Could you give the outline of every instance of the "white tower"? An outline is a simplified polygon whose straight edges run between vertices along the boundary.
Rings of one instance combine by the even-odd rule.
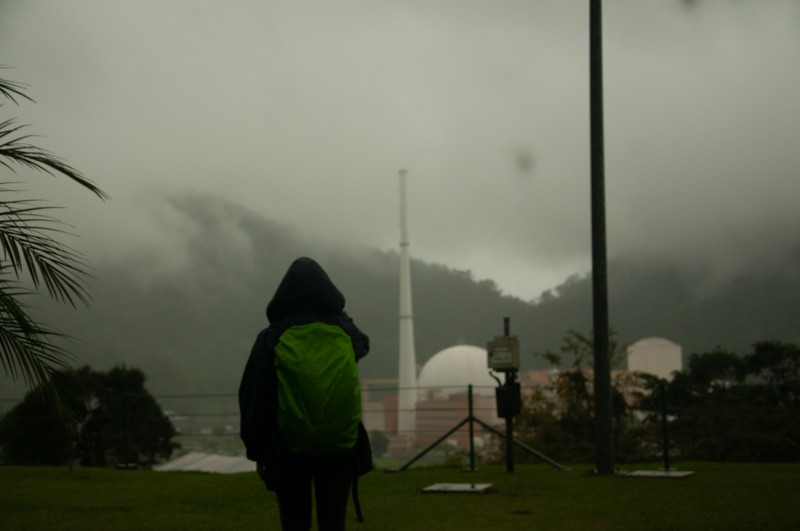
[[[400,170],[399,174],[400,182],[400,227],[401,231],[400,248],[400,280],[399,303],[399,329],[398,404],[397,421],[398,433],[413,439],[416,425],[415,418],[415,410],[417,398],[417,382],[412,304],[409,247],[406,210],[406,170]]]

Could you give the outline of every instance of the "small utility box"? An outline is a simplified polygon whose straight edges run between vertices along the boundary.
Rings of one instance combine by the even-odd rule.
[[[511,383],[501,387],[495,388],[497,416],[500,418],[508,418],[510,413],[512,418],[521,413],[521,388],[519,382],[509,382]]]
[[[488,368],[492,370],[501,372],[510,371],[518,371],[520,362],[519,359],[519,342],[517,336],[498,336],[487,342]]]

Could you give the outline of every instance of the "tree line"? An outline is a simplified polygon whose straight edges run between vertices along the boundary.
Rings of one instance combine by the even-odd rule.
[[[708,352],[690,354],[685,370],[676,372],[668,381],[652,375],[620,371],[614,374],[613,411],[616,460],[620,463],[658,461],[667,456],[674,459],[733,462],[800,462],[800,348],[796,344],[777,341],[759,341],[744,356],[719,347]],[[562,355],[569,355],[574,361],[571,367],[558,373],[552,386],[537,389],[524,400],[522,411],[516,423],[518,438],[553,459],[563,462],[593,462],[595,429],[591,360],[592,344],[591,337],[571,331],[565,339],[560,352],[545,353],[552,363],[559,364]],[[519,460],[531,459],[528,454],[520,453]]]
[[[145,387],[145,374],[139,369],[122,365],[105,372],[93,370],[87,366],[74,370],[59,371],[54,377],[61,392],[61,409],[55,406],[45,383],[28,392],[23,399],[0,420],[0,459],[6,464],[29,465],[60,465],[78,463],[83,466],[124,466],[152,465],[160,460],[168,458],[179,445],[172,440],[178,434],[158,403]]]
[[[689,355],[685,369],[674,373],[669,380],[646,374],[614,371],[613,411],[616,462],[663,461],[665,445],[670,459],[734,462],[800,462],[800,348],[796,344],[776,341],[759,341],[744,355],[720,348]],[[150,465],[167,458],[178,448],[174,426],[145,386],[145,374],[139,369],[119,366],[105,372],[85,368],[57,373],[63,393],[66,413],[57,411],[41,387],[28,392],[25,399],[0,419],[0,458],[3,463],[57,465],[75,462],[85,466]],[[566,357],[571,366],[558,372],[550,385],[537,387],[525,398],[520,415],[515,419],[515,437],[560,463],[591,462],[594,456],[594,416],[591,336],[569,331],[559,352],[547,352],[542,356],[558,367]],[[371,433],[379,454],[385,450],[382,434]],[[514,457],[521,462],[534,458],[523,452]]]

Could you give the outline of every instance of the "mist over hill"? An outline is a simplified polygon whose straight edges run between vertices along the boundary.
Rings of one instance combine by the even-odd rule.
[[[152,246],[138,247],[123,255],[111,253],[93,261],[96,276],[90,287],[93,298],[92,307],[75,309],[40,301],[42,320],[80,340],[69,346],[82,362],[101,369],[121,362],[142,368],[148,376],[150,388],[156,393],[185,392],[235,392],[255,335],[267,324],[265,309],[279,281],[295,257],[306,255],[318,260],[347,298],[346,310],[371,338],[371,353],[360,365],[364,376],[393,376],[397,371],[399,255],[358,246],[342,247],[288,227],[234,204],[205,196],[182,196],[169,199],[155,215],[163,220],[163,230]],[[420,365],[439,350],[457,343],[482,344],[502,331],[502,318],[509,315],[521,336],[532,305],[501,294],[492,282],[475,282],[469,273],[415,261],[412,265],[417,354]]]
[[[269,219],[269,213],[260,214],[213,197],[185,195],[169,199],[162,206],[162,233],[159,245],[137,247],[122,255],[110,253],[94,260],[95,278],[90,287],[94,299],[91,308],[74,309],[42,301],[39,305],[43,321],[78,339],[69,345],[79,362],[101,370],[120,363],[141,368],[148,376],[148,388],[156,394],[181,393],[235,393],[254,337],[267,323],[264,309],[291,261],[302,254],[317,259],[346,296],[348,312],[371,338],[372,350],[361,366],[364,377],[395,376],[397,370],[399,254],[354,245],[343,248]],[[796,313],[800,305],[800,277],[792,268],[760,261],[749,271],[720,281],[698,267],[678,267],[659,262],[616,258],[609,263],[610,312],[612,327],[618,332],[621,346],[650,335],[665,337],[682,344],[686,353],[708,350],[718,346],[742,350],[758,339],[773,339],[800,342]],[[461,343],[480,345],[502,332],[502,317],[511,317],[511,331],[520,337],[524,368],[545,367],[547,362],[531,353],[557,348],[567,329],[588,332],[591,328],[591,278],[575,275],[532,302],[503,295],[491,280],[476,281],[470,272],[415,260],[411,262],[417,359],[420,365],[443,348]]]
[[[778,253],[785,259],[772,261],[763,256],[754,257],[751,265],[730,276],[720,276],[699,264],[679,265],[672,261],[659,261],[630,257],[613,259],[609,263],[609,301],[610,325],[617,333],[621,349],[642,338],[655,336],[669,339],[683,346],[684,355],[709,351],[719,347],[743,354],[758,340],[773,340],[800,343],[800,327],[796,316],[800,305],[800,273],[792,266],[797,260],[784,260],[798,251],[782,250]],[[585,331],[591,329],[591,279],[588,275],[572,277],[556,288],[542,295],[533,309],[533,326],[537,331],[535,336],[550,348],[559,340],[557,335],[567,328]]]

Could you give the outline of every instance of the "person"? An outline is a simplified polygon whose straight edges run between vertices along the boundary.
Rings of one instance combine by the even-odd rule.
[[[348,498],[352,482],[372,468],[371,449],[364,425],[358,421],[358,435],[353,449],[342,455],[308,455],[291,451],[281,432],[277,418],[278,402],[277,379],[275,365],[275,348],[286,327],[322,321],[339,326],[351,339],[357,362],[369,352],[369,339],[358,328],[344,310],[345,298],[320,265],[311,258],[303,257],[294,261],[279,284],[266,310],[269,325],[259,333],[250,353],[239,387],[240,431],[248,459],[255,461],[258,474],[268,490],[276,492],[282,529],[286,531],[311,530],[312,500],[312,483],[316,503],[318,530],[323,531],[345,530]]]

